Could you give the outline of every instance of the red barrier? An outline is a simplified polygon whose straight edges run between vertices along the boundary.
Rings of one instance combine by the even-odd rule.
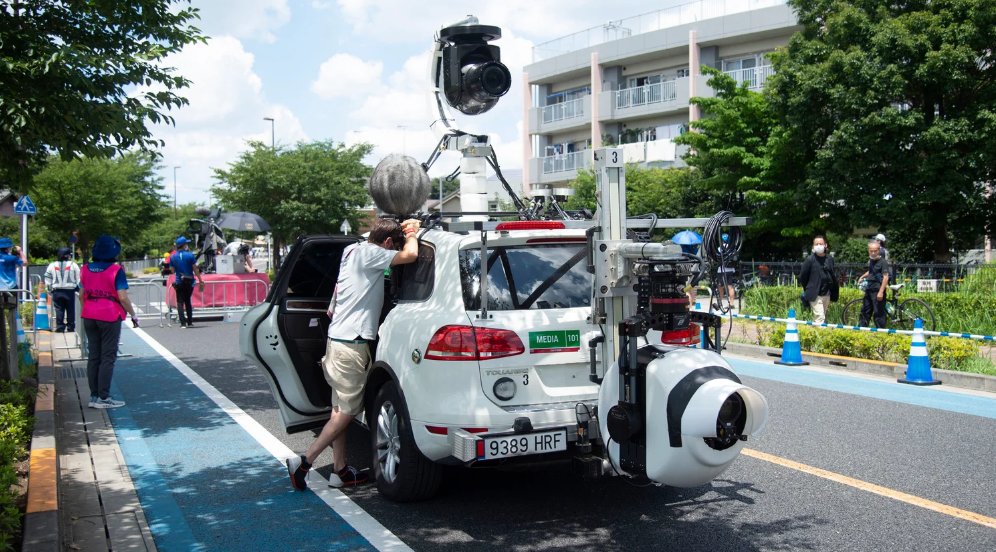
[[[253,306],[264,301],[268,290],[268,276],[264,273],[247,273],[245,274],[214,274],[202,275],[206,284],[203,292],[199,291],[196,281],[192,298],[192,307],[197,308]],[[176,308],[175,291],[172,287],[175,276],[170,275],[167,282],[168,296],[168,303],[171,308]]]

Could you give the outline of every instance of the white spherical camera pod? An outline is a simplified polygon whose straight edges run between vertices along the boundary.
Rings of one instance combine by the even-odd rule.
[[[441,151],[460,151],[463,155],[460,165],[460,199],[463,212],[481,213],[481,215],[463,216],[461,220],[487,220],[486,168],[490,162],[518,209],[522,210],[526,206],[516,195],[502,177],[488,136],[467,134],[459,129],[450,111],[450,106],[467,115],[478,115],[491,109],[511,87],[511,76],[508,70],[500,61],[500,48],[488,43],[501,37],[501,29],[495,26],[481,25],[475,16],[467,18],[442,28],[434,39],[428,69],[429,74],[427,94],[428,107],[434,120],[430,126],[440,143],[425,167],[431,166]]]
[[[598,433],[606,451],[605,471],[678,487],[693,487],[707,483],[728,468],[744,446],[744,441],[764,428],[768,414],[767,402],[758,392],[745,386],[720,353],[719,318],[711,313],[690,313],[684,289],[690,276],[702,270],[703,258],[682,252],[679,245],[630,240],[628,232],[636,229],[709,227],[720,214],[710,219],[640,219],[627,217],[625,168],[621,148],[595,149],[596,197],[601,198],[591,239],[591,256],[588,269],[595,274],[591,322],[602,328],[603,335],[588,345],[593,348],[600,344],[605,361],[606,369],[600,378],[594,362],[590,379],[600,384],[598,404]],[[716,331],[713,351],[666,345],[698,332],[692,321]],[[745,226],[749,219],[723,219],[722,226]],[[577,463],[590,466],[591,458],[579,457]],[[650,331],[658,332],[650,344]]]

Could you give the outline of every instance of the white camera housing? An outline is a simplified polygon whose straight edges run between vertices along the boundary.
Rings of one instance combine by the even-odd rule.
[[[726,399],[735,393],[739,394],[746,410],[746,422],[742,435],[753,436],[762,430],[768,418],[768,406],[764,397],[755,390],[729,378],[720,377],[706,381],[695,390],[680,416],[680,446],[673,446],[668,417],[669,397],[681,381],[692,373],[705,367],[717,367],[727,370],[733,378],[737,378],[727,360],[714,352],[700,349],[675,348],[668,350],[663,357],[652,360],[646,367],[645,427],[646,443],[646,475],[650,480],[674,487],[696,487],[707,483],[721,474],[731,465],[745,445],[744,440],[738,440],[729,448],[718,450],[708,445],[704,439],[717,437],[716,427],[720,409]],[[614,364],[605,374],[599,393],[598,412],[599,426],[606,429],[608,411],[619,402],[619,378],[618,365]],[[609,458],[616,470],[623,473],[620,464],[620,446],[611,440],[606,446]]]

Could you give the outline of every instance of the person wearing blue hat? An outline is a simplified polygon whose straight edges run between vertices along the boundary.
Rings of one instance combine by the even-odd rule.
[[[130,315],[134,327],[138,327],[138,319],[127,293],[128,285],[124,270],[115,262],[121,248],[118,240],[108,235],[102,235],[96,241],[92,251],[92,261],[84,266],[80,272],[82,314],[88,345],[87,376],[91,395],[88,407],[103,409],[122,407],[125,402],[112,399],[110,395],[110,387],[120,339],[121,323],[126,313]]]
[[[181,236],[175,240],[176,251],[170,258],[170,265],[175,277],[173,284],[175,292],[178,316],[182,329],[192,326],[192,296],[195,277],[199,282],[199,291],[203,292],[204,286],[204,281],[196,262],[196,256],[188,250],[189,239]]]
[[[20,247],[15,246],[10,238],[0,238],[0,290],[18,289],[17,276],[17,269],[28,261]]]

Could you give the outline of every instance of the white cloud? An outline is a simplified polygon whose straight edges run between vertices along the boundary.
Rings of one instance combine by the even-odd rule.
[[[352,55],[339,53],[334,55],[320,65],[317,79],[311,83],[310,90],[325,100],[341,97],[360,97],[368,94],[381,87],[380,78],[384,65],[380,62],[366,62]]]
[[[269,43],[275,42],[276,38],[273,32],[282,27],[290,20],[291,11],[287,0],[210,0],[196,3],[202,19],[194,24],[206,31],[209,36],[231,35],[237,38],[257,39]]]
[[[208,44],[192,44],[165,60],[163,65],[176,68],[178,73],[193,81],[191,87],[180,92],[191,104],[173,112],[176,126],[158,125],[153,130],[156,137],[165,140],[166,146],[162,149],[165,181],[171,194],[172,166],[182,167],[177,172],[178,202],[199,201],[206,202],[214,168],[224,168],[244,150],[246,140],[257,140],[269,144],[271,139],[270,123],[262,117],[274,118],[277,142],[285,144],[307,139],[300,121],[289,108],[266,100],[261,79],[253,70],[254,56],[245,50],[239,40],[230,36],[222,36],[211,40]]]
[[[334,3],[330,1],[324,1],[314,0],[310,3],[312,7],[317,10],[326,10],[332,8],[334,5]]]
[[[500,26],[504,30],[541,38],[553,38],[572,33],[601,22],[620,18],[619,5],[601,0],[576,0],[569,4],[528,0],[507,0],[500,2],[483,2],[471,5],[464,1],[452,0],[435,0],[431,2],[414,2],[410,0],[338,0],[339,6],[347,22],[353,25],[355,34],[376,36],[388,41],[432,40],[432,33],[445,24],[461,20],[471,11],[483,24]],[[626,9],[625,15],[640,13],[641,8]]]

